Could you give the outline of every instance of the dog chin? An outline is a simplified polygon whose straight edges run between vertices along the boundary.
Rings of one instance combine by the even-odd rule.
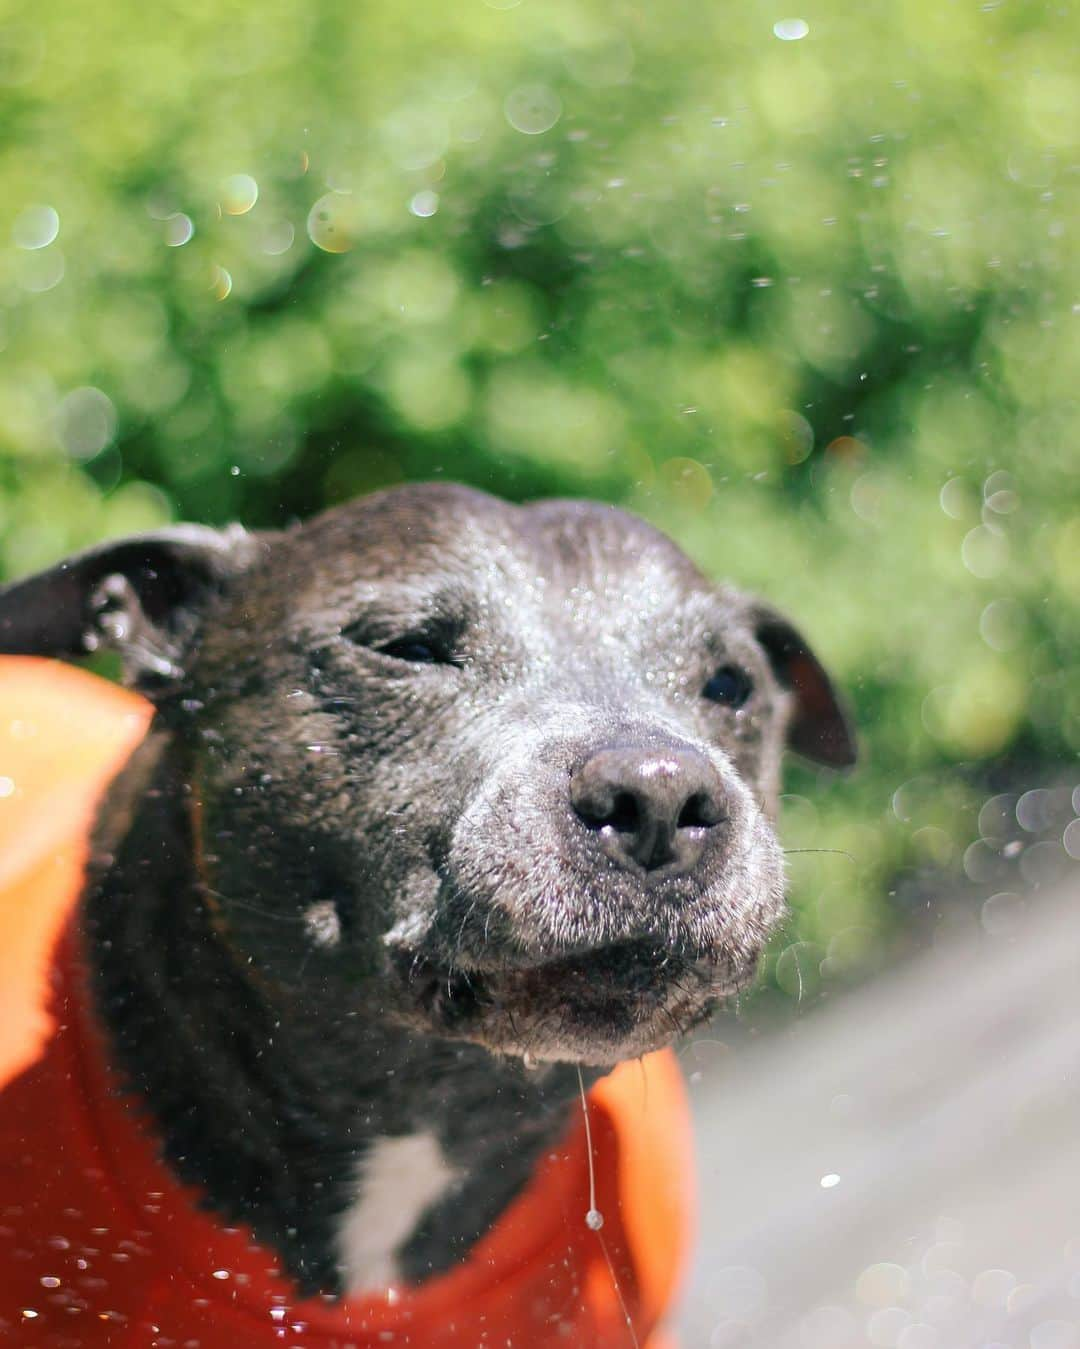
[[[572,1062],[603,1067],[659,1049],[707,1019],[721,1001],[735,993],[753,978],[753,963],[738,971],[726,958],[692,959],[676,956],[648,942],[630,941],[536,964],[491,966],[483,969],[439,966],[414,959],[409,963],[410,1022],[438,1036],[478,1043],[494,1053],[523,1059],[526,1066],[548,1062]]]

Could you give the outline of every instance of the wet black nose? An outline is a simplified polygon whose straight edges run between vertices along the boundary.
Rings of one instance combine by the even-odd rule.
[[[720,775],[704,755],[690,748],[668,749],[617,747],[597,751],[572,775],[570,787],[571,801],[575,812],[588,828],[598,832],[608,855],[621,864],[650,872],[665,868],[669,875],[690,870],[697,862],[712,833],[728,817]]]

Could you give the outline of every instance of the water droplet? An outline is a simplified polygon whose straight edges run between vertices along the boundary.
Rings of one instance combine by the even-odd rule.
[[[597,1231],[601,1230],[604,1224],[604,1218],[601,1212],[596,1209],[589,1209],[585,1216],[585,1222],[587,1227],[592,1231]]]
[[[828,1189],[835,1188],[840,1182],[840,1176],[836,1173],[829,1173],[822,1176],[819,1183],[822,1189]]]
[[[0,798],[10,797],[14,792],[16,784],[12,778],[5,776],[0,776]]]
[[[809,32],[809,24],[801,18],[787,18],[775,22],[773,26],[773,34],[782,41],[796,41],[805,38]]]

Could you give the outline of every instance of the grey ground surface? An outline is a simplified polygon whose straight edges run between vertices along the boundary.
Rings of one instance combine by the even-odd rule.
[[[910,964],[760,1040],[726,1044],[723,1024],[682,1051],[695,1107],[701,1204],[698,1253],[684,1299],[680,1333],[684,1349],[863,1349],[1080,1349],[1080,882],[1075,878],[1052,894],[1036,895],[989,931],[974,920]]]

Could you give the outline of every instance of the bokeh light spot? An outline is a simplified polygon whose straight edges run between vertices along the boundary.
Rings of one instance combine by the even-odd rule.
[[[934,1326],[925,1322],[914,1322],[902,1329],[897,1337],[895,1344],[895,1349],[941,1349],[942,1343],[939,1330]],[[984,1348],[991,1349],[991,1345]]]
[[[972,1301],[978,1306],[997,1309],[1004,1309],[1009,1295],[1017,1283],[1015,1275],[1006,1269],[989,1268],[981,1271],[972,1282],[971,1293]]]
[[[697,460],[684,457],[676,457],[666,461],[659,466],[657,473],[658,478],[672,498],[682,506],[691,510],[703,510],[714,493],[712,479],[707,468]]]
[[[18,270],[18,281],[23,290],[33,294],[44,293],[53,289],[63,280],[66,269],[65,257],[59,248],[51,249],[35,250],[26,254],[21,260]]]
[[[867,1321],[867,1337],[871,1345],[879,1346],[883,1349],[895,1349],[899,1335],[911,1325],[913,1318],[907,1310],[898,1306],[887,1306],[871,1314]]]
[[[231,294],[233,287],[233,281],[230,272],[219,264],[213,268],[211,288],[216,298],[220,301],[224,300]]]
[[[56,435],[64,451],[74,459],[85,461],[96,457],[113,439],[117,426],[117,412],[112,400],[101,390],[92,386],[84,386],[71,391],[60,402],[56,416]]]
[[[312,207],[307,218],[307,232],[312,242],[324,252],[335,254],[345,253],[352,248],[356,240],[357,207],[354,199],[349,195],[333,192],[320,198]]]
[[[1054,1318],[1045,1320],[1033,1326],[1029,1337],[1030,1349],[1080,1349],[1080,1329],[1075,1322]]]
[[[971,574],[981,579],[992,579],[1007,568],[1009,560],[1008,540],[999,532],[984,524],[969,531],[961,544],[961,557],[964,565]]]
[[[984,608],[979,621],[979,632],[986,644],[996,651],[1003,652],[1013,650],[1023,642],[1027,634],[1028,627],[1026,610],[1019,602],[1009,598],[1002,598],[993,601]]]
[[[517,87],[507,97],[504,103],[504,111],[508,122],[517,131],[530,135],[542,134],[556,125],[562,113],[562,102],[558,95],[545,84],[529,84]]]
[[[904,1266],[891,1262],[880,1262],[866,1267],[857,1278],[855,1286],[856,1299],[865,1305],[883,1308],[895,1304],[905,1299],[910,1287],[910,1277]]]
[[[449,128],[446,118],[441,112],[420,106],[406,105],[387,118],[381,126],[382,139],[391,157],[401,168],[412,171],[425,169],[439,161],[446,152],[449,144]]]
[[[827,444],[824,452],[828,462],[854,464],[865,458],[867,447],[864,442],[855,437],[848,435],[837,436]]]
[[[981,925],[988,935],[999,938],[1018,936],[1024,929],[1026,918],[1026,904],[1020,895],[1008,892],[1001,892],[991,896],[984,901],[980,913]],[[1007,1289],[998,1305],[1003,1305]],[[984,1270],[984,1275],[990,1272]]]
[[[226,179],[222,187],[221,205],[224,212],[230,215],[243,215],[250,211],[257,202],[259,194],[258,183],[249,174],[234,174]]]
[[[37,204],[26,208],[17,216],[12,228],[12,237],[17,247],[27,250],[35,250],[46,247],[54,241],[59,234],[60,224],[59,214],[51,205]]]
[[[952,519],[963,520],[971,516],[973,508],[973,496],[970,485],[960,476],[948,479],[939,492],[939,503],[942,511]]]
[[[190,241],[194,234],[194,226],[192,220],[186,214],[177,212],[169,215],[163,222],[163,235],[165,243],[170,247],[181,247]]]
[[[809,32],[809,24],[801,18],[786,18],[775,22],[773,26],[773,32],[776,37],[784,41],[796,41],[805,38]]]
[[[261,252],[269,256],[279,256],[287,252],[293,245],[295,238],[295,228],[289,220],[279,220],[267,223],[263,230],[260,241]]]
[[[811,424],[804,416],[796,411],[788,409],[781,412],[778,417],[780,438],[785,460],[789,465],[795,465],[807,459],[813,450],[814,434]]]
[[[815,942],[794,942],[787,946],[777,959],[775,973],[776,982],[783,991],[796,1001],[801,1001],[816,993],[821,983],[821,963],[825,953]]]
[[[420,218],[428,218],[435,215],[438,209],[439,201],[439,194],[429,189],[424,189],[414,194],[410,201],[409,209],[412,214]]]

